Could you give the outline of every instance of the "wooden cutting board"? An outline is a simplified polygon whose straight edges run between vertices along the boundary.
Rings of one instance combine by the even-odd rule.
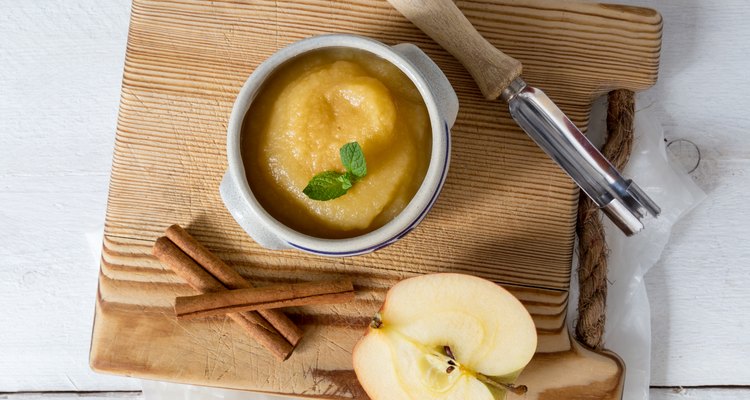
[[[504,285],[524,302],[536,322],[540,340],[538,354],[519,379],[530,387],[526,399],[620,398],[624,367],[614,354],[588,352],[569,338],[565,325],[578,189],[513,122],[502,104],[484,100],[466,70],[384,1],[236,1],[134,0],[128,42],[90,358],[94,370],[138,377],[322,398],[366,398],[351,369],[351,350],[392,284],[415,274],[449,271],[476,274]],[[404,240],[371,255],[339,259],[323,258],[295,251],[267,251],[256,245],[232,219],[219,198],[218,186],[226,166],[225,151],[226,124],[234,98],[246,78],[261,61],[285,45],[310,35],[343,31],[368,36],[390,44],[412,42],[424,49],[444,71],[458,93],[461,108],[453,132],[452,168],[440,198],[424,222]],[[656,81],[661,38],[661,16],[654,10],[624,6],[536,0],[476,0],[457,3],[486,39],[524,63],[525,80],[544,89],[579,126],[586,126],[592,100],[614,88],[646,89]],[[225,317],[178,323],[172,315],[173,298],[195,293],[149,254],[153,242],[170,224],[179,223],[244,275],[260,285],[350,277],[358,290],[357,302],[344,305],[289,309],[288,314],[305,330],[305,337],[291,359],[281,364]]]

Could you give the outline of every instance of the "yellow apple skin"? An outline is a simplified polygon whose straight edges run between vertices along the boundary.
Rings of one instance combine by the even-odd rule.
[[[388,292],[384,303],[364,337],[358,342],[353,352],[353,366],[361,384],[372,400],[426,400],[430,399],[451,400],[496,400],[505,398],[505,390],[481,382],[488,379],[503,383],[512,383],[531,359],[536,349],[537,337],[533,321],[523,305],[510,293],[492,282],[471,275],[445,273],[425,275],[404,280],[393,286]]]

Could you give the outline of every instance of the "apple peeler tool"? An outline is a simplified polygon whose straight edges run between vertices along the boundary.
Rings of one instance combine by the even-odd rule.
[[[521,77],[522,66],[520,62],[500,51],[481,36],[451,0],[388,0],[395,8],[460,61],[472,76],[485,97],[490,100],[501,99],[508,103],[511,116],[526,133],[563,169],[615,224],[629,237],[643,229],[641,219],[648,215],[658,216],[661,211],[658,205],[632,180],[624,178],[619,172],[548,97],[541,90],[527,85]]]

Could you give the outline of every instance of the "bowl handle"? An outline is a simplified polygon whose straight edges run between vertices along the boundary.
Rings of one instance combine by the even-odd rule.
[[[419,71],[423,76],[429,87],[434,97],[441,115],[448,125],[450,129],[455,122],[459,106],[457,95],[447,78],[439,67],[418,46],[408,43],[401,43],[391,47],[391,49],[412,63]]]
[[[265,248],[275,250],[288,249],[292,248],[288,243],[281,239],[266,226],[254,210],[251,209],[247,202],[242,196],[232,179],[230,172],[228,170],[222,180],[219,190],[225,206],[236,221],[258,244]]]

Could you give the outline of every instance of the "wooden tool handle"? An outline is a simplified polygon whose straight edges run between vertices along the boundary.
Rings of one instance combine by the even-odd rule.
[[[395,8],[460,61],[472,76],[483,94],[488,99],[497,99],[503,90],[515,79],[521,75],[522,67],[520,62],[502,52],[483,38],[453,2],[452,0],[388,0]]]

